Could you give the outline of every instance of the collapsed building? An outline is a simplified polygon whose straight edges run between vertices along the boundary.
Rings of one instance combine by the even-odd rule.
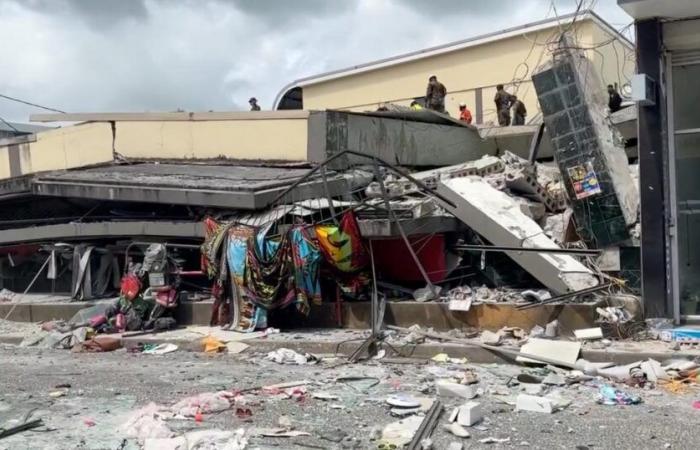
[[[503,128],[469,126],[444,114],[394,105],[387,111],[358,112],[341,110],[220,113],[152,113],[40,114],[31,117],[38,122],[75,122],[68,126],[0,141],[0,290],[0,316],[17,320],[36,320],[41,316],[30,302],[70,301],[81,307],[103,298],[91,312],[90,323],[109,331],[135,331],[157,327],[157,318],[172,316],[176,321],[200,321],[240,330],[321,323],[348,324],[346,305],[365,305],[371,318],[358,322],[376,329],[396,303],[431,305],[450,317],[447,323],[491,327],[515,324],[529,328],[551,315],[548,304],[594,300],[597,293],[639,293],[638,192],[633,180],[635,168],[627,161],[632,150],[605,112],[604,100],[594,93],[600,82],[585,55],[564,50],[532,76],[546,124]],[[487,325],[474,311],[484,304],[507,305],[510,311]],[[542,315],[513,319],[513,311],[542,307]],[[575,319],[590,324],[595,316],[595,302]],[[136,318],[125,299],[146,304]],[[427,308],[412,320],[429,324]]]

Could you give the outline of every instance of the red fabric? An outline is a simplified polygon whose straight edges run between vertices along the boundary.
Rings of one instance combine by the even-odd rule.
[[[460,111],[460,120],[470,124],[472,123],[472,115],[470,111],[466,108]]]
[[[354,213],[350,211],[344,213],[339,225],[340,229],[345,233],[351,236],[353,266],[360,268],[365,267],[369,261],[369,256],[364,244],[364,241],[361,235]]]
[[[372,245],[377,270],[382,276],[394,281],[417,282],[422,282],[424,279],[418,267],[412,257],[402,238],[373,240]],[[409,236],[409,240],[420,261],[428,275],[429,279],[434,283],[443,281],[447,275],[444,234],[437,234],[431,237],[424,235]]]

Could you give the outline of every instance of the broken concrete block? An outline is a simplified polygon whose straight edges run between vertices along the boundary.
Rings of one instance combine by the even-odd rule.
[[[543,380],[542,383],[547,385],[551,385],[562,386],[566,384],[566,378],[562,375],[557,373],[551,372],[553,373],[549,373]]]
[[[477,396],[476,390],[469,386],[443,380],[441,380],[436,383],[436,386],[438,395],[448,397],[458,397],[466,399],[471,399]]]
[[[520,210],[534,221],[539,222],[545,216],[546,212],[546,208],[544,204],[540,202],[536,201],[523,197],[512,197],[519,204]]]
[[[485,155],[478,160],[470,161],[465,163],[418,172],[411,174],[412,177],[422,182],[432,189],[436,188],[439,181],[445,179],[458,178],[470,176],[486,176],[501,172],[506,168],[504,164],[499,157]],[[416,191],[418,188],[405,178],[394,182],[404,184],[404,193]]]
[[[462,426],[470,426],[474,425],[479,422],[483,419],[483,412],[480,403],[476,402],[468,402],[460,407],[459,414],[457,419],[457,423]]]
[[[562,175],[569,199],[572,205],[581,236],[598,247],[605,247],[629,238],[628,227],[634,224],[637,219],[639,196],[629,170],[627,156],[619,134],[613,127],[605,110],[606,99],[596,67],[579,51],[569,50],[559,54],[556,59],[531,77],[542,109],[543,118],[551,139],[554,156]]]
[[[470,437],[470,433],[461,425],[457,423],[448,423],[450,424],[446,424],[444,428],[449,432],[454,435],[461,438],[466,438]]]
[[[448,422],[451,423],[456,421],[459,413],[459,407],[455,407],[452,412],[448,418]]]
[[[544,231],[546,235],[559,245],[570,242],[578,237],[576,235],[572,220],[573,214],[573,210],[567,209],[561,213],[548,216],[545,218]]]
[[[447,450],[463,450],[463,446],[462,443],[458,442],[451,442],[448,447]]]
[[[501,344],[502,337],[503,337],[501,333],[495,333],[488,330],[483,330],[480,336],[480,340],[483,344],[496,346]]]
[[[603,333],[601,327],[597,327],[593,328],[580,329],[574,330],[574,334],[577,339],[582,340],[594,340],[603,338]]]
[[[546,337],[553,338],[558,336],[559,323],[556,319],[546,324],[545,329],[545,333],[544,333]]]
[[[512,191],[517,192],[538,202],[544,204],[549,211],[558,211],[558,204],[549,196],[547,191],[538,183],[536,177],[529,173],[523,170],[508,170],[505,174],[505,186]]]
[[[452,202],[454,206],[443,202],[442,206],[491,243],[498,246],[538,248],[559,248],[555,243],[545,236],[542,229],[538,224],[521,212],[516,202],[506,194],[495,189],[483,180],[471,178],[461,178],[441,181],[438,186],[438,192]],[[592,272],[572,256],[560,254],[509,251],[506,254],[548,288],[558,294],[589,288],[598,285],[598,280]]]
[[[521,347],[521,352],[530,355],[543,357],[552,360],[559,361],[561,366],[570,368],[574,368],[581,348],[581,342],[576,342],[531,338],[526,344]],[[524,357],[519,356],[515,359],[519,362],[523,362],[538,363],[538,361]]]
[[[553,401],[547,398],[524,394],[519,394],[516,401],[516,410],[521,411],[529,411],[533,412],[546,413],[550,414],[554,412],[555,406]]]
[[[650,358],[649,360],[642,362],[640,366],[641,370],[645,373],[647,379],[652,382],[656,382],[659,380],[667,380],[670,378],[659,362]]]

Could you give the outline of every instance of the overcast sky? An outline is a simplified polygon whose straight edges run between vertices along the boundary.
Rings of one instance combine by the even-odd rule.
[[[276,94],[284,85],[297,78],[522,24],[553,16],[548,0],[147,0],[0,0],[0,93],[70,112],[117,111],[173,111],[179,108],[190,111],[247,109],[247,98],[256,95],[264,109],[270,108]],[[632,21],[616,4],[616,0],[598,0],[593,7],[595,11],[614,26],[620,28]],[[27,121],[29,114],[43,111],[0,98],[0,116],[7,120]],[[576,0],[556,0],[557,12],[563,14],[575,11]]]

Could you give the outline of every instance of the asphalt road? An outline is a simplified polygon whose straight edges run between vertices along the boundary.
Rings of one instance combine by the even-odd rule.
[[[225,389],[241,389],[303,379],[312,381],[303,402],[261,394],[247,396],[252,417],[246,420],[238,418],[230,411],[204,417],[202,424],[189,420],[172,422],[171,428],[176,432],[210,428],[226,429],[276,426],[280,416],[287,416],[298,430],[309,432],[311,436],[288,438],[251,438],[248,449],[376,448],[376,441],[370,441],[373,431],[399,419],[391,416],[385,401],[388,395],[400,392],[415,396],[435,397],[434,378],[425,365],[376,362],[332,367],[333,361],[310,366],[279,365],[263,359],[262,355],[209,355],[185,352],[177,352],[161,356],[127,354],[123,351],[101,354],[73,354],[67,351],[6,347],[0,349],[0,428],[5,420],[20,417],[42,418],[48,428],[25,432],[0,440],[0,449],[139,449],[134,439],[126,440],[119,428],[131,412],[149,402],[170,405],[188,395]],[[594,385],[574,385],[553,389],[572,403],[566,408],[553,414],[516,411],[506,402],[519,392],[520,387],[506,387],[506,380],[524,369],[515,366],[467,364],[478,373],[483,394],[476,400],[482,403],[486,419],[478,428],[470,427],[471,438],[458,439],[442,429],[452,408],[463,401],[452,398],[442,398],[447,407],[433,435],[434,449],[446,449],[451,442],[461,441],[465,448],[610,449],[697,449],[700,444],[700,411],[692,408],[692,401],[700,398],[699,390],[674,395],[662,390],[626,389],[643,397],[644,404],[631,406],[604,406],[596,403],[597,389]],[[380,383],[370,388],[371,381],[344,383],[335,381],[338,376],[376,377]],[[340,398],[335,401],[318,400],[310,396],[313,391],[332,392]],[[70,384],[65,396],[54,398],[49,395],[59,384]],[[480,440],[489,437],[510,440],[500,444],[480,444]],[[440,364],[438,368],[464,371],[464,365]],[[334,442],[346,434],[345,441]]]

